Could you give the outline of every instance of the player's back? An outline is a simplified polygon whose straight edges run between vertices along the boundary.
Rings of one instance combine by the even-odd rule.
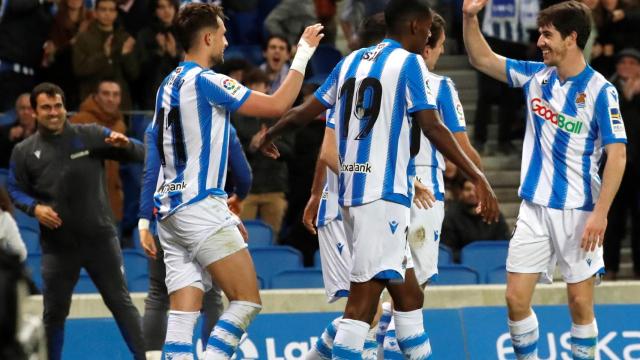
[[[224,189],[227,167],[228,143],[230,127],[229,112],[238,108],[250,92],[232,79],[203,68],[192,62],[183,62],[169,75],[158,90],[154,120],[154,125],[157,136],[157,145],[161,163],[162,181],[155,193],[155,202],[161,218],[171,214],[183,207],[203,199],[210,195],[217,196],[226,196]]]
[[[327,106],[336,105],[336,136],[341,163],[339,184],[340,202],[343,206],[355,206],[382,199],[410,206],[412,194],[414,169],[412,157],[417,151],[419,137],[415,136],[412,155],[412,125],[411,112],[427,109],[435,109],[435,100],[427,101],[425,82],[427,71],[422,58],[401,48],[400,44],[393,40],[386,39],[381,43],[373,47],[357,50],[343,59],[315,96]]]

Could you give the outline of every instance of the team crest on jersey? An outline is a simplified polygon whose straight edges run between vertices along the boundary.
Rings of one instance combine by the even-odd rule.
[[[234,95],[241,89],[240,84],[235,80],[231,78],[225,78],[222,82],[222,84],[223,88],[233,96]]]
[[[577,107],[580,108],[584,108],[586,103],[586,93],[582,92],[577,94],[575,102]]]

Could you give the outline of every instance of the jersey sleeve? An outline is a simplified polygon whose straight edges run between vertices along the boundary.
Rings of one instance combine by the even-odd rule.
[[[232,78],[222,74],[218,74],[211,71],[207,71],[199,75],[197,82],[197,86],[211,106],[221,106],[230,112],[234,112],[246,101],[252,91]]]
[[[138,217],[150,220],[153,220],[154,208],[154,201],[153,197],[157,184],[161,165],[158,151],[156,143],[157,133],[157,127],[152,123],[150,123],[145,131],[144,138],[144,142],[146,151],[140,196]]]
[[[608,84],[601,89],[596,100],[595,107],[594,116],[598,126],[603,145],[607,145],[613,143],[627,143],[626,133],[618,100],[618,93],[614,85]]]
[[[538,72],[544,69],[547,66],[540,62],[526,61],[517,60],[506,58],[506,74],[509,86],[512,87],[522,87]]]
[[[335,129],[335,107],[332,107],[326,111],[326,127],[333,129]]]
[[[338,81],[342,66],[344,60],[341,60],[334,68],[323,84],[316,91],[314,95],[325,107],[329,108],[333,107],[335,103],[338,96]]]
[[[442,120],[447,127],[452,133],[465,131],[465,126],[466,126],[463,108],[453,82],[448,78],[441,79],[437,100],[438,107]]]
[[[411,54],[406,59],[401,72],[406,82],[406,92],[407,112],[412,113],[424,110],[433,110],[437,108],[436,95],[433,91],[433,86],[428,79],[428,71],[423,59],[417,55]]]

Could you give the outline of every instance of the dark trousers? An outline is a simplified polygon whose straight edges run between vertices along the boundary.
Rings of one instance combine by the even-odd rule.
[[[638,216],[640,213],[640,194],[637,189],[637,185],[640,180],[638,173],[638,169],[632,163],[628,163],[618,192],[611,206],[608,216],[608,222],[604,240],[604,253],[605,267],[606,271],[619,272],[621,243],[626,234],[628,216],[631,216],[631,243],[634,272],[636,276],[640,275],[640,227]]]
[[[88,246],[71,251],[56,253],[43,253],[41,266],[43,281],[44,312],[43,317],[48,344],[49,359],[54,360],[61,359],[64,336],[64,325],[69,312],[73,290],[78,280],[81,268],[85,268],[101,295],[105,304],[112,313],[123,337],[128,347],[135,359],[145,360],[140,314],[133,304],[122,271],[123,261],[117,238],[113,237],[109,239],[96,239]]]
[[[514,122],[521,122],[520,128],[524,126],[522,108],[523,110],[523,97],[521,89],[511,88],[507,84],[492,78],[478,71],[478,84],[479,90],[476,108],[476,113],[474,121],[474,142],[477,144],[484,144],[487,140],[488,126],[491,121],[492,105],[496,105],[499,107],[498,118],[498,143],[506,143],[510,141]],[[495,53],[511,58],[520,59],[526,58],[527,45],[503,41],[499,39],[487,37],[487,41]]]
[[[155,238],[158,251],[156,259],[149,259],[149,274],[150,278],[149,289],[145,303],[145,310],[143,318],[143,328],[145,340],[145,351],[161,350],[163,346],[166,334],[167,324],[167,312],[169,309],[169,298],[165,282],[166,269],[163,259],[163,252],[157,236]],[[223,311],[223,305],[220,290],[214,283],[214,287],[205,294],[203,300],[202,311],[204,318],[202,322],[202,326],[199,330],[202,341],[203,348],[206,348],[207,340],[212,330]]]

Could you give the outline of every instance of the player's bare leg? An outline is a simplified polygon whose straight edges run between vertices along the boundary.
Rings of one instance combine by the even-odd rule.
[[[508,324],[513,346],[517,359],[537,359],[537,343],[539,335],[537,318],[531,307],[531,302],[534,291],[540,275],[539,273],[519,273],[507,272],[507,281],[506,300],[508,308]]]
[[[598,331],[594,313],[594,296],[595,276],[578,283],[567,284],[568,301],[572,319],[571,336],[571,345],[574,358],[595,358]]]

